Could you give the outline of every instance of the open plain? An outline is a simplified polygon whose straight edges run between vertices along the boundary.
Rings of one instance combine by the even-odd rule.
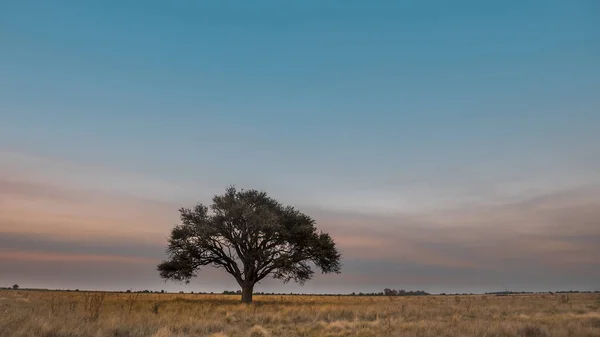
[[[18,290],[0,290],[0,336],[7,337],[172,337],[195,336],[229,337],[300,336],[308,337],[325,336],[333,337],[352,336],[459,337],[467,336],[544,337],[600,337],[600,294],[546,294],[499,296],[490,295],[397,297],[256,295],[253,304],[239,304],[239,295],[114,293]]]

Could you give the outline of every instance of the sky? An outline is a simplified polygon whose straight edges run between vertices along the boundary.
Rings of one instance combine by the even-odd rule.
[[[0,286],[73,289],[221,291],[238,288],[234,280],[222,271],[206,268],[188,285],[163,282],[156,273],[171,228],[178,222],[178,208],[205,203],[228,186],[260,189],[316,218],[318,227],[331,234],[343,255],[341,275],[319,275],[303,286],[265,279],[255,290],[283,292],[377,292],[387,287],[443,292],[600,290],[600,37],[600,4],[594,1],[376,1],[103,1],[99,2],[0,0]]]

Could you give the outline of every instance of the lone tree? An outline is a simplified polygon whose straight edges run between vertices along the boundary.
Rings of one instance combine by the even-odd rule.
[[[251,303],[254,285],[269,275],[286,283],[292,280],[301,284],[311,279],[315,273],[310,266],[316,266],[323,273],[340,273],[340,256],[333,240],[329,234],[318,231],[312,218],[290,206],[283,205],[262,191],[252,190],[238,190],[234,187],[229,187],[224,194],[213,196],[211,208],[199,203],[194,209],[180,208],[181,224],[175,226],[171,233],[167,250],[169,258],[158,265],[158,270],[162,279],[189,282],[191,278],[195,277],[202,266],[211,266],[223,269],[233,276],[242,289],[242,303]]]

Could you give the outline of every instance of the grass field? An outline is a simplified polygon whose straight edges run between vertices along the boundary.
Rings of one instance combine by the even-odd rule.
[[[138,337],[211,336],[215,337],[252,336],[413,336],[417,337],[484,336],[513,336],[536,337],[553,336],[576,337],[581,336],[600,337],[600,294],[496,296],[485,295],[459,296],[393,297],[310,296],[256,296],[252,305],[239,304],[239,295],[152,294],[1,290],[0,295],[0,337],[88,337]]]

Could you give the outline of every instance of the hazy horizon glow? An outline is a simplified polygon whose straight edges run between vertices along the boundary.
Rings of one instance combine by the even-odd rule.
[[[15,1],[3,5],[0,26],[0,176],[0,284],[50,288],[223,291],[238,286],[223,272],[207,268],[189,286],[161,282],[154,267],[163,258],[168,232],[178,220],[178,208],[206,202],[229,185],[266,190],[270,195],[313,216],[321,229],[331,233],[343,253],[342,275],[318,276],[303,287],[270,280],[262,283],[256,291],[297,292],[373,292],[388,287],[443,292],[478,292],[502,290],[597,290],[600,277],[600,108],[600,27],[596,21],[600,7],[590,2],[510,1],[495,5],[466,0],[462,5],[383,2],[376,4],[347,3],[343,8],[313,0],[294,5],[268,1],[230,6],[220,3],[140,4],[106,1],[101,4]]]

